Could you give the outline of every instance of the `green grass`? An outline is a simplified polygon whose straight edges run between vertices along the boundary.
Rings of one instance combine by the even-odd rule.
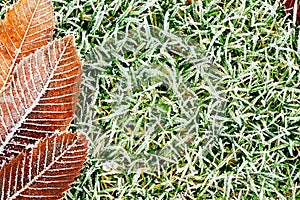
[[[80,108],[86,112],[77,122],[89,135],[93,142],[89,158],[78,180],[66,194],[66,199],[200,199],[300,199],[300,193],[300,114],[299,28],[294,25],[291,17],[286,16],[279,1],[225,0],[199,0],[191,6],[183,1],[129,1],[125,0],[105,1],[96,0],[82,1],[54,0],[57,22],[56,37],[72,34],[76,35],[76,42],[83,59],[96,46],[100,46],[114,40],[115,34],[120,34],[138,27],[153,26],[171,32],[180,33],[197,42],[201,53],[207,52],[207,56],[222,75],[223,94],[225,98],[223,113],[223,127],[207,148],[205,144],[210,137],[211,117],[213,99],[201,77],[189,62],[185,63],[186,54],[180,56],[158,50],[153,47],[138,49],[128,49],[124,55],[113,57],[111,65],[104,63],[91,66],[91,74],[84,74],[84,97],[93,99],[89,106]],[[168,162],[158,167],[152,167],[157,161],[145,162],[147,153],[160,152],[169,142],[178,143],[175,137],[190,130],[194,132],[193,140],[179,151],[179,155],[171,154],[176,162]],[[190,115],[195,116],[196,129],[184,121]],[[159,77],[147,72],[152,67],[162,73]],[[176,74],[176,88],[170,80],[172,73]],[[122,151],[121,155],[112,153],[121,153],[112,147],[119,147]],[[131,160],[120,161],[127,155]],[[183,103],[190,99],[189,107]],[[1,4],[2,17],[5,11]],[[91,119],[93,123],[83,124]],[[166,85],[156,85],[162,81]],[[154,133],[149,135],[149,129]],[[158,128],[158,124],[164,125]]]
[[[99,86],[94,87],[95,92],[90,93],[97,97],[94,108],[96,120],[87,132],[96,138],[93,150],[81,177],[67,195],[69,199],[125,198],[146,199],[264,199],[294,199],[300,196],[299,187],[299,153],[300,149],[299,134],[299,93],[298,30],[284,13],[278,2],[250,1],[200,1],[196,4],[188,5],[182,2],[170,1],[130,1],[82,2],[78,5],[74,3],[61,3],[56,5],[57,12],[70,14],[57,14],[59,28],[57,34],[61,35],[73,33],[77,36],[78,47],[83,55],[93,46],[103,44],[112,39],[116,33],[122,33],[133,28],[145,25],[158,27],[173,32],[179,32],[199,42],[200,47],[210,53],[213,63],[222,71],[226,95],[225,116],[225,125],[212,145],[203,155],[201,148],[210,123],[208,111],[211,100],[201,81],[196,76],[196,71],[189,70],[190,65],[182,66],[178,58],[151,49],[142,51],[139,58],[134,57],[135,50],[116,59],[111,65],[97,68]],[[196,95],[201,118],[198,122],[197,136],[178,158],[176,163],[168,163],[159,168],[147,168],[147,163],[142,163],[145,158],[138,156],[146,152],[156,151],[175,138],[177,128],[181,126],[184,110],[180,109],[178,95],[174,90],[158,87],[152,87],[157,81],[154,77],[149,81],[142,81],[141,71],[154,63],[173,68],[179,77],[189,81],[189,86]],[[123,154],[140,163],[124,161],[117,167],[108,162],[108,158],[120,158],[112,156],[111,146],[122,147]],[[165,126],[148,138],[140,135],[159,120]],[[117,93],[135,80],[138,81],[125,96],[117,96],[125,92]],[[130,111],[130,115],[119,114],[119,104],[127,106],[123,111]],[[162,108],[159,114],[163,118],[158,119],[152,115],[158,108]]]

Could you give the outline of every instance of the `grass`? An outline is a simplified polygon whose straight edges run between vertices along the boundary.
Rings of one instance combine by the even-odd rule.
[[[76,37],[76,43],[84,61],[86,59],[82,101],[88,105],[80,104],[75,129],[87,131],[93,143],[86,166],[78,180],[66,194],[66,199],[196,199],[300,199],[300,128],[299,51],[300,47],[299,28],[294,25],[291,17],[286,16],[279,1],[223,0],[205,0],[190,4],[183,1],[129,1],[125,0],[103,1],[98,0],[78,1],[54,0],[57,21],[56,38],[73,33]],[[211,137],[214,100],[203,78],[188,57],[190,53],[173,54],[169,51],[162,51],[156,46],[133,46],[127,48],[115,37],[139,27],[156,27],[169,32],[184,35],[197,44],[200,56],[212,61],[213,65],[221,73],[223,103],[222,124],[215,137]],[[109,53],[113,58],[103,57],[93,64],[88,63],[96,57],[83,58],[95,47],[101,47],[96,52]],[[192,140],[176,149],[167,148],[164,152],[164,146],[180,143],[186,133],[193,136]],[[156,155],[162,155],[168,162],[162,162]],[[113,43],[113,52],[107,45]],[[4,10],[1,4],[1,13],[3,17]],[[162,39],[162,44],[166,44],[166,40]],[[120,48],[126,52],[120,54]],[[202,67],[205,59],[199,63]]]

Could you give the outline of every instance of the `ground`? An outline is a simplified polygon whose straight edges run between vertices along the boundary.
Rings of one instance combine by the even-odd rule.
[[[55,11],[57,24],[56,37],[72,34],[76,36],[76,43],[86,69],[83,86],[85,92],[81,98],[94,97],[89,106],[78,109],[87,111],[79,117],[74,128],[85,130],[90,137],[92,142],[89,158],[81,175],[66,194],[66,199],[130,199],[300,199],[300,131],[299,127],[300,121],[300,93],[299,52],[300,48],[299,29],[295,24],[292,17],[285,14],[279,1],[225,0],[205,0],[192,3],[181,1],[135,1],[120,0],[110,1],[78,1],[54,0]],[[111,41],[115,41],[115,34],[123,34],[136,27],[158,27],[167,32],[177,33],[187,37],[201,50],[201,56],[208,59],[219,72],[219,78],[222,83],[222,109],[220,113],[222,124],[212,138],[211,131],[214,102],[213,97],[196,68],[192,68],[191,62],[185,63],[184,59],[188,54],[179,55],[152,47],[131,49],[112,58],[110,65],[89,65],[91,51],[107,44]],[[171,155],[172,161],[162,163],[158,160],[146,160],[148,154],[161,155],[163,147],[170,143],[180,143],[178,137],[187,133],[192,134],[192,140]],[[159,76],[149,75],[142,70],[154,67],[163,73]],[[124,153],[116,155],[116,150],[109,147],[120,147]],[[1,1],[1,15],[5,14],[5,1]],[[188,108],[184,107],[187,99],[191,101]],[[87,73],[92,67],[94,74]],[[146,134],[152,128],[153,134]],[[126,155],[129,159],[120,161]],[[175,81],[170,80],[175,76]],[[110,162],[116,159],[116,163]]]

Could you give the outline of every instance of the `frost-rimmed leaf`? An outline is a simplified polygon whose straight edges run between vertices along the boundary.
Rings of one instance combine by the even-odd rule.
[[[62,134],[55,134],[50,137],[46,137],[45,139],[38,143],[36,147],[27,150],[12,160],[9,164],[5,164],[0,171],[0,200],[17,199],[59,199],[63,197],[63,192],[70,188],[69,184],[73,182],[78,175],[86,159],[88,146],[88,141],[85,134],[69,133],[64,133]]]
[[[55,25],[54,11],[51,0],[34,0],[30,1],[26,0],[20,0],[9,10],[8,10],[4,20],[0,20],[0,89],[1,94],[10,81],[10,76],[14,70],[14,66],[19,62],[22,57],[27,56],[38,48],[39,48],[51,41],[54,33],[53,32]]]
[[[288,13],[292,15],[292,16],[295,15],[296,17],[296,23],[299,24],[300,24],[300,11],[299,9],[300,5],[300,1],[296,0],[280,0],[281,3],[284,4],[285,8],[285,11],[288,15]],[[295,12],[297,13],[294,13]]]
[[[18,155],[21,151],[29,146],[34,144],[40,139],[57,131],[61,132],[66,130],[69,125],[76,107],[81,79],[81,64],[74,45],[74,37],[70,36],[63,39],[57,40],[38,50],[33,54],[21,60],[16,69],[10,85],[0,98],[0,167],[6,159],[6,161],[10,160],[12,156]]]

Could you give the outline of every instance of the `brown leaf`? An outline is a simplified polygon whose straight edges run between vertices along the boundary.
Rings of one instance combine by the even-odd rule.
[[[13,6],[12,9],[8,10],[6,14],[5,19],[0,21],[0,88],[1,94],[10,81],[10,76],[14,70],[14,66],[19,62],[21,58],[28,55],[52,40],[53,32],[55,25],[54,12],[51,0],[21,0]]]
[[[88,146],[88,140],[84,134],[70,133],[65,133],[60,135],[56,134],[50,137],[45,138],[43,141],[39,142],[37,146],[32,149],[28,149],[17,157],[11,160],[10,164],[5,164],[0,171],[0,200],[15,199],[59,199],[63,197],[63,192],[70,188],[69,184],[73,182],[78,175],[86,159]]]
[[[291,14],[293,17],[295,10],[297,13],[296,14],[296,21],[297,19],[296,23],[299,24],[300,24],[300,2],[297,0],[280,0],[281,3],[284,4],[285,8],[285,12],[288,14]],[[295,8],[297,7],[297,9],[296,10],[293,9]]]
[[[38,50],[33,54],[21,60],[16,69],[10,85],[0,98],[0,168],[6,159],[6,161],[10,160],[13,156],[17,156],[21,151],[29,146],[34,144],[40,139],[52,134],[56,131],[62,132],[66,130],[69,125],[76,107],[81,79],[81,64],[74,45],[74,36],[68,36],[66,38],[54,41],[48,45]]]

